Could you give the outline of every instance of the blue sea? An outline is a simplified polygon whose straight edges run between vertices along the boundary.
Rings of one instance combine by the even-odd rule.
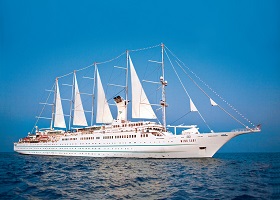
[[[242,199],[280,199],[280,153],[217,153],[214,158],[192,159],[154,159],[108,158],[71,157],[49,156],[38,156],[22,155],[15,153],[0,153],[0,199],[231,199],[235,200]]]

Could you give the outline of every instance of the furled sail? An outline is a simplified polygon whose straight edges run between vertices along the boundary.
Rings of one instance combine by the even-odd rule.
[[[96,123],[111,123],[113,120],[113,118],[107,101],[102,84],[98,70],[97,68],[96,72],[97,84],[97,108],[96,119]]]
[[[58,79],[56,79],[56,91],[55,108],[55,112],[54,123],[54,127],[62,128],[66,128],[66,127],[63,111],[61,100],[59,88],[58,83]]]
[[[190,108],[191,112],[197,112],[198,111],[192,100],[190,98]]]
[[[74,112],[73,121],[73,125],[84,126],[88,126],[85,115],[81,99],[80,94],[76,77],[76,75],[74,72],[74,85],[75,89],[74,96],[75,94],[74,105]]]
[[[132,98],[132,118],[139,118],[152,119],[156,119],[156,116],[151,106],[145,93],[143,89],[140,81],[138,77],[131,59],[129,55],[130,70],[131,72],[131,78]]]

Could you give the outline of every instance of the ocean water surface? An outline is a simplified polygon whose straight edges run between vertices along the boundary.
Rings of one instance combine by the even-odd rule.
[[[280,153],[217,153],[214,158],[192,159],[148,159],[114,158],[69,157],[53,156],[38,156],[22,155],[15,153],[0,153],[0,199],[235,199],[280,199]]]

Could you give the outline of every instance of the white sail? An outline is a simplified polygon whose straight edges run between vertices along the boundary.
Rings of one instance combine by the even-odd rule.
[[[217,106],[218,104],[210,98],[210,102],[212,106]]]
[[[76,77],[76,75],[74,72],[74,84],[75,90],[74,95],[75,93],[74,106],[74,112],[73,121],[73,125],[84,126],[88,126],[85,115],[81,99],[80,94]]]
[[[139,118],[152,119],[156,119],[156,116],[153,110],[145,93],[143,89],[140,81],[138,77],[134,67],[131,59],[129,55],[130,68],[131,74],[131,78],[132,98],[132,118]]]
[[[58,84],[58,80],[56,80],[56,92],[55,109],[54,126],[55,127],[62,128],[66,128],[66,127],[63,111],[61,100],[59,88]]]
[[[190,98],[190,108],[191,112],[197,112],[198,111],[192,100]]]
[[[97,68],[96,72],[97,84],[97,106],[96,119],[96,123],[110,123],[114,120],[113,119],[109,106],[107,102],[102,84],[98,70]]]

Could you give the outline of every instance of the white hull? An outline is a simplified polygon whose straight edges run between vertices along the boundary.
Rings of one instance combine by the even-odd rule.
[[[136,134],[135,138],[103,139],[106,134],[99,134],[99,136],[95,134],[90,134],[84,135],[77,133],[76,140],[69,140],[63,141],[62,139],[68,136],[64,136],[57,142],[24,143],[14,143],[14,151],[22,154],[43,155],[72,156],[103,157],[152,158],[192,158],[211,157],[227,142],[234,137],[238,135],[251,132],[247,130],[247,131],[201,134],[181,135],[159,136],[154,136],[150,135],[149,137],[139,138],[141,134]],[[81,140],[82,137],[94,138],[99,137],[101,139],[85,140]],[[126,132],[125,135],[134,134],[133,132]]]

